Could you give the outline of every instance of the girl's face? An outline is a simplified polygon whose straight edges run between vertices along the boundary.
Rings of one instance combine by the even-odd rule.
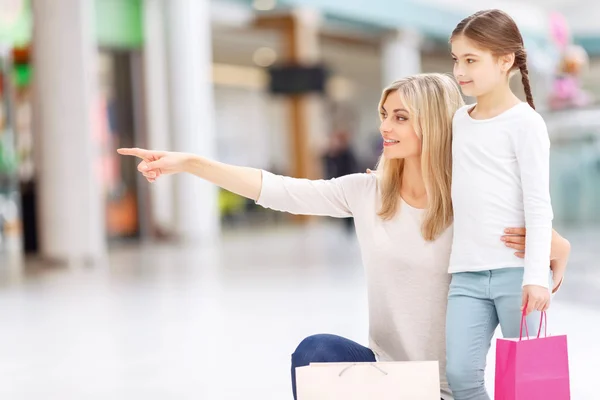
[[[384,156],[388,159],[404,159],[412,157],[419,157],[421,154],[421,139],[417,136],[413,124],[417,122],[410,115],[400,98],[397,91],[389,93],[380,112],[381,119],[380,132],[384,140]]]
[[[459,84],[464,95],[468,96],[477,97],[488,93],[492,91],[501,84],[508,84],[508,73],[514,63],[514,53],[499,57],[493,55],[490,51],[482,49],[469,39],[462,35],[452,38],[451,42],[452,54],[454,61],[454,75]]]

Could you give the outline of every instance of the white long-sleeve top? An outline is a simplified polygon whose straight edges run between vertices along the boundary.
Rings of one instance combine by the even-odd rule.
[[[473,119],[468,112],[474,105],[465,106],[458,110],[453,119],[453,163],[452,196],[454,211],[454,235],[449,269],[450,273],[489,270],[511,267],[525,267],[523,285],[549,286],[548,273],[551,245],[553,214],[549,190],[549,151],[550,143],[545,123],[542,117],[526,103],[521,103],[493,118],[482,120]],[[500,239],[505,227],[527,227],[525,260],[514,257],[514,249],[508,248]]]
[[[376,176],[368,174],[355,174],[336,179],[315,181],[278,176],[262,171],[262,189],[257,203],[264,207],[292,213],[338,217],[354,217],[366,278],[368,298],[370,347],[379,361],[439,361],[442,394],[445,399],[452,399],[445,372],[446,359],[445,350],[445,319],[450,276],[447,272],[452,238],[452,229],[448,228],[439,238],[430,242],[424,240],[421,233],[421,225],[425,210],[414,208],[402,201],[399,210],[393,219],[384,222],[377,214],[381,205]]]

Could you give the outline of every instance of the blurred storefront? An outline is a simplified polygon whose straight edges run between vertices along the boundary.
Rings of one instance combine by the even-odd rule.
[[[12,88],[10,55],[6,54],[0,55],[0,250],[6,250],[18,250],[21,230],[19,189],[16,159],[15,128],[14,119],[14,97]]]
[[[0,243],[9,244],[7,237],[19,238],[12,246],[35,254],[49,242],[66,250],[78,231],[102,231],[93,248],[102,249],[99,243],[170,236],[194,238],[218,236],[221,221],[248,221],[257,206],[190,177],[178,177],[147,185],[136,172],[136,160],[117,156],[115,148],[131,146],[190,151],[231,163],[269,169],[275,172],[304,177],[323,177],[321,159],[334,132],[347,133],[361,170],[373,166],[381,149],[376,107],[383,86],[400,77],[421,72],[452,72],[446,37],[456,22],[475,6],[465,4],[457,8],[431,0],[391,15],[385,1],[376,1],[368,11],[349,2],[240,0],[67,0],[82,10],[81,17],[49,0],[32,3],[26,0],[0,0],[0,63],[2,67],[0,181]],[[570,111],[545,108],[559,75],[573,68],[558,69],[561,52],[557,50],[543,14],[528,18],[538,5],[506,4],[524,28],[531,64],[534,96],[546,118],[553,142],[552,173],[556,220],[560,223],[598,223],[598,127],[593,124],[600,112],[590,101],[573,119]],[[69,167],[51,164],[47,154],[66,126],[48,116],[36,117],[36,97],[46,102],[59,87],[71,92],[60,94],[73,106],[90,104],[90,122],[83,118],[69,128],[77,141],[56,143],[61,153],[76,145],[91,148],[93,170],[79,171],[81,176],[98,186],[94,190],[80,183],[64,184]],[[65,194],[83,192],[93,200],[98,189],[102,205],[100,211],[88,199],[89,221],[82,225],[75,219],[67,224],[52,213],[59,205],[66,221],[77,203],[52,192],[52,186],[63,184]],[[571,39],[590,51],[590,58],[578,68],[577,81],[594,95],[599,74],[596,48],[600,42],[589,36]],[[34,46],[37,39],[47,48],[73,38],[78,31],[87,49],[80,54],[61,47],[56,55]],[[56,9],[65,25],[74,24],[74,29],[51,38],[48,34],[64,28],[56,23],[40,20],[36,37],[34,17]],[[64,60],[72,71],[91,69],[74,81],[55,69]],[[32,84],[35,54],[45,64],[36,76],[42,89],[36,93]],[[296,78],[308,79],[301,91],[292,84]],[[82,167],[87,161],[83,155],[68,160]],[[62,242],[53,236],[63,229],[70,232]],[[42,80],[65,79],[66,84],[49,83]],[[519,79],[515,79],[515,91],[522,92]]]
[[[31,72],[27,47],[31,25],[31,14],[28,1],[5,1],[0,8],[0,252],[20,253],[23,246],[23,238],[22,233],[24,224],[29,235],[28,225],[31,221],[27,219],[23,221],[21,209],[22,205],[29,206],[29,185],[33,178],[30,97],[29,91]],[[31,245],[31,237],[27,237],[26,244]]]
[[[100,165],[103,193],[105,199],[106,233],[109,239],[138,238],[148,232],[143,232],[145,222],[139,214],[147,194],[144,190],[144,185],[137,187],[138,175],[135,160],[119,157],[115,150],[120,147],[140,146],[144,141],[144,100],[142,51],[143,47],[142,0],[128,0],[126,1],[95,1],[95,23],[98,46],[98,88],[96,101],[97,113],[95,124],[95,139],[101,148]]]
[[[101,153],[98,169],[105,200],[106,234],[109,239],[139,237],[143,226],[138,216],[140,201],[137,188],[137,174],[133,163],[124,162],[116,155],[115,148],[140,143],[143,114],[143,97],[141,51],[142,45],[142,1],[113,1],[95,0],[93,14],[97,47],[98,89],[93,120],[94,141]],[[0,220],[0,247],[10,245],[14,252],[38,253],[39,249],[38,215],[39,187],[34,152],[35,144],[32,82],[33,70],[31,50],[33,28],[33,11],[29,0],[19,1],[3,1],[0,10],[0,58],[2,84],[0,88],[0,96],[2,100],[0,164],[0,202],[2,213]]]

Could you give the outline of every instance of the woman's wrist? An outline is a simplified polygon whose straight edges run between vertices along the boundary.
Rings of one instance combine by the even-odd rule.
[[[571,247],[570,242],[559,234],[556,230],[553,230],[552,235],[552,242],[551,261],[561,259],[565,260],[569,258]]]
[[[570,254],[571,248],[570,242],[566,239],[561,237],[560,244],[560,246],[556,259],[560,262],[566,263],[568,259]]]
[[[197,155],[189,153],[185,155],[183,162],[183,172],[190,173],[190,174],[199,175],[199,171],[200,171],[205,160],[201,157]]]

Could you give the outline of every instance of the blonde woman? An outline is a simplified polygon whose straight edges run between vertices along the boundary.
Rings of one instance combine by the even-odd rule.
[[[445,373],[445,316],[450,279],[448,269],[452,238],[451,169],[452,116],[464,104],[460,92],[452,78],[441,74],[422,74],[399,80],[384,90],[379,106],[381,118],[380,132],[384,140],[384,150],[375,174],[354,174],[331,180],[308,180],[279,176],[257,169],[228,165],[190,154],[132,149],[120,149],[119,154],[136,156],[142,159],[137,169],[151,182],[166,174],[188,172],[228,190],[254,200],[261,206],[290,213],[336,217],[353,217],[365,267],[369,306],[370,343],[368,348],[344,338],[332,335],[313,335],[302,341],[292,356],[292,387],[296,397],[295,368],[315,362],[408,361],[436,360],[440,362],[441,394],[445,399],[452,399]],[[553,243],[558,262],[565,264],[569,243],[556,234]],[[508,245],[522,250],[523,235],[511,237]],[[504,232],[498,232],[499,241]]]

